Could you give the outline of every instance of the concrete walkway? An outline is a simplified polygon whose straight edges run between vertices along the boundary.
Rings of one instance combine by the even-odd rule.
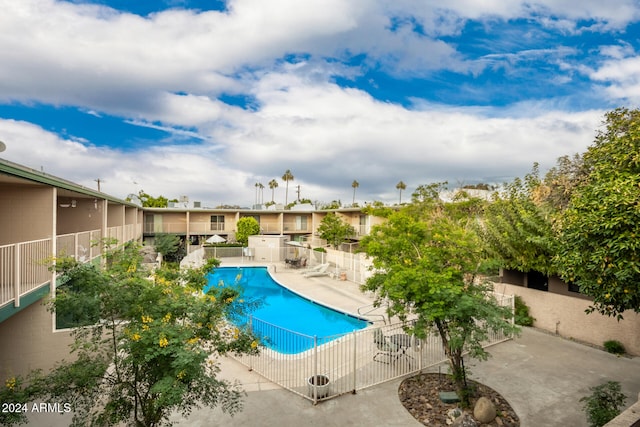
[[[522,427],[557,426],[587,426],[580,398],[591,393],[588,388],[610,380],[619,381],[625,394],[629,397],[625,407],[631,406],[640,391],[640,359],[613,356],[603,351],[525,327],[519,338],[489,348],[492,357],[485,362],[468,361],[467,366],[471,371],[470,377],[491,387],[503,395],[510,403],[520,418]],[[232,417],[217,409],[195,411],[189,419],[180,421],[179,426],[263,426],[296,427],[301,425],[322,426],[421,426],[400,403],[397,391],[402,380],[397,380],[363,390],[354,395],[345,395],[313,406],[311,402],[268,382],[235,361],[226,359],[222,364],[222,378],[239,380],[245,388],[244,410]]]
[[[588,388],[610,380],[619,381],[628,398],[625,408],[634,404],[640,391],[640,358],[617,357],[600,350],[526,327],[519,338],[489,348],[492,358],[483,362],[464,360],[471,373],[470,378],[488,385],[503,395],[510,403],[520,418],[522,427],[586,426],[587,422],[579,399],[591,393]],[[176,415],[173,419],[178,426],[231,426],[235,427],[254,426],[296,427],[301,426],[422,426],[400,404],[397,391],[402,380],[396,380],[363,390],[354,395],[344,395],[316,405],[270,382],[233,360],[225,358],[221,361],[221,378],[240,382],[247,394],[244,400],[244,410],[232,418],[218,409],[201,409],[193,412],[187,420]],[[282,263],[276,266],[276,280],[299,293],[330,306],[355,314],[358,308],[372,303],[371,296],[362,294],[357,284],[327,278],[305,278],[296,270],[285,269]],[[70,424],[70,416],[43,415],[30,417],[30,425],[60,427]]]
[[[524,328],[519,338],[489,348],[492,357],[483,362],[466,360],[466,367],[471,370],[470,378],[488,385],[503,395],[510,403],[520,418],[522,427],[557,426],[580,426],[587,425],[580,398],[591,393],[588,388],[610,380],[619,381],[628,399],[625,407],[632,406],[640,391],[640,358],[617,357],[601,350],[529,328]],[[399,403],[397,391],[402,380],[397,380],[363,390],[354,395],[345,395],[314,406],[310,402],[267,381],[233,360],[225,359],[222,363],[222,378],[239,380],[247,393],[244,410],[232,418],[218,410],[203,410],[196,412],[187,420],[178,423],[182,426],[252,426],[258,425],[286,427],[303,425],[342,426],[421,426]],[[357,284],[327,278],[304,278],[298,271],[285,268],[278,264],[274,276],[280,283],[299,293],[330,306],[355,314],[358,308],[372,303],[371,296],[362,294]]]

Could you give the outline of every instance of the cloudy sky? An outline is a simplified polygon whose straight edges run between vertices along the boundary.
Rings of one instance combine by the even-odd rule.
[[[123,198],[140,190],[172,198],[185,195],[208,206],[224,204],[252,205],[256,200],[256,183],[264,184],[263,201],[272,200],[268,182],[277,178],[276,202],[284,202],[285,184],[281,177],[288,168],[294,176],[287,200],[293,200],[299,184],[301,197],[324,202],[352,203],[352,181],[359,181],[355,201],[398,202],[397,182],[405,182],[407,196],[417,185],[446,180],[451,184],[500,183],[524,174],[538,161],[542,170],[553,166],[557,157],[584,151],[590,145],[606,111],[621,106],[635,108],[640,100],[640,5],[638,0],[447,0],[134,0],[0,0],[0,139],[8,146],[0,157],[95,188],[100,178],[102,191]]]

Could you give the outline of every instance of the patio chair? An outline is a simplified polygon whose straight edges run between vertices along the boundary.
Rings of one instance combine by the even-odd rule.
[[[326,276],[330,273],[326,270],[328,270],[330,265],[328,264],[322,264],[320,269],[319,267],[319,269],[315,271],[311,271],[303,274],[304,277],[315,277]]]
[[[390,341],[389,337],[384,335],[381,328],[377,328],[374,332],[373,338],[376,345],[377,351],[373,358],[374,361],[388,364],[392,362],[397,360],[402,354],[401,347],[397,344]],[[379,357],[383,357],[387,359],[379,360]]]
[[[300,273],[304,275],[305,274],[313,272],[316,272],[322,269],[326,265],[328,266],[329,264],[318,264],[318,265],[311,267],[305,268],[305,269],[300,271]]]

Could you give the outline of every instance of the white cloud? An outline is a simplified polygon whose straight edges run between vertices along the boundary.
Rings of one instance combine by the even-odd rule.
[[[321,200],[351,200],[353,178],[360,181],[359,200],[396,199],[395,183],[402,179],[412,190],[417,185],[440,180],[468,181],[508,179],[527,172],[535,160],[550,168],[558,156],[583,151],[591,142],[603,111],[563,112],[559,104],[524,103],[501,109],[442,107],[416,98],[411,108],[379,101],[363,91],[335,85],[335,75],[349,79],[361,71],[340,61],[361,54],[382,71],[396,76],[427,75],[436,69],[478,74],[498,59],[502,63],[546,59],[551,62],[574,53],[568,48],[517,50],[510,56],[487,56],[479,61],[467,61],[454,45],[438,37],[458,35],[470,18],[486,24],[499,20],[538,18],[544,10],[549,23],[570,32],[580,19],[620,29],[638,14],[632,0],[621,0],[604,4],[599,0],[522,2],[454,0],[448,2],[307,0],[235,0],[228,3],[228,12],[165,11],[145,18],[104,8],[49,0],[0,1],[0,102],[18,101],[77,106],[93,115],[120,115],[132,123],[166,130],[178,137],[185,135],[202,139],[190,146],[174,145],[171,138],[158,145],[125,152],[93,146],[85,141],[61,137],[26,122],[0,119],[0,138],[9,144],[4,157],[94,188],[96,177],[104,180],[103,190],[120,198],[141,188],[150,193],[170,197],[186,195],[209,204],[229,203],[252,204],[255,182],[281,181],[276,197],[284,191],[280,177],[285,169],[292,169],[304,197]],[[609,61],[598,68],[560,64],[564,70],[580,69],[598,83],[609,83],[612,98],[637,93],[640,63],[630,55],[628,43],[600,48]],[[227,105],[216,98],[222,93],[252,96],[257,103],[252,110]],[[295,63],[282,60],[288,55],[300,55]],[[422,34],[413,30],[422,25]]]

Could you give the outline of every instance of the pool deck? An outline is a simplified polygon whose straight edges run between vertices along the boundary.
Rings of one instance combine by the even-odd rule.
[[[628,396],[625,407],[631,406],[637,399],[640,392],[640,358],[617,357],[601,350],[548,334],[532,328],[523,328],[521,337],[489,348],[490,358],[483,362],[468,360],[467,365],[471,372],[470,377],[491,387],[502,394],[510,403],[520,418],[522,427],[588,425],[579,398],[591,393],[588,388],[609,380],[620,381],[624,393]],[[244,410],[232,417],[217,409],[196,410],[188,420],[175,419],[180,426],[238,426],[275,425],[282,427],[305,425],[314,426],[353,426],[370,425],[399,426],[421,426],[400,403],[397,392],[402,379],[395,380],[365,389],[354,395],[346,395],[315,405],[270,382],[233,360],[224,358],[221,362],[221,378],[240,381],[247,393],[244,399]],[[332,279],[328,276],[309,278],[303,277],[299,270],[285,268],[283,264],[277,264],[270,270],[277,281],[302,295],[340,310],[356,315],[359,308],[373,303],[373,296],[363,294],[356,283]],[[265,265],[258,263],[245,261],[244,265]],[[242,265],[227,261],[223,265]]]
[[[470,378],[482,382],[502,394],[510,403],[520,418],[522,427],[555,426],[579,426],[588,425],[579,398],[590,394],[589,388],[610,380],[620,382],[627,397],[625,408],[635,403],[640,392],[640,358],[618,357],[600,350],[530,328],[523,328],[521,337],[488,348],[491,358],[485,362],[465,361],[471,371]],[[274,384],[232,359],[224,357],[220,362],[219,378],[239,382],[245,390],[244,409],[233,417],[217,409],[195,409],[187,420],[176,414],[172,419],[177,425],[187,427],[222,426],[245,427],[262,426],[297,427],[301,425],[331,427],[354,426],[422,426],[401,404],[397,395],[402,378],[365,389],[354,395],[348,394],[316,405]],[[357,284],[324,277],[304,278],[298,270],[285,268],[283,264],[276,264],[274,276],[277,281],[302,295],[346,312],[357,314],[358,308],[372,303],[372,296],[361,293]],[[30,425],[48,427],[69,426],[70,416],[49,415],[30,417]],[[260,263],[226,259],[222,266],[241,265],[265,265]]]

